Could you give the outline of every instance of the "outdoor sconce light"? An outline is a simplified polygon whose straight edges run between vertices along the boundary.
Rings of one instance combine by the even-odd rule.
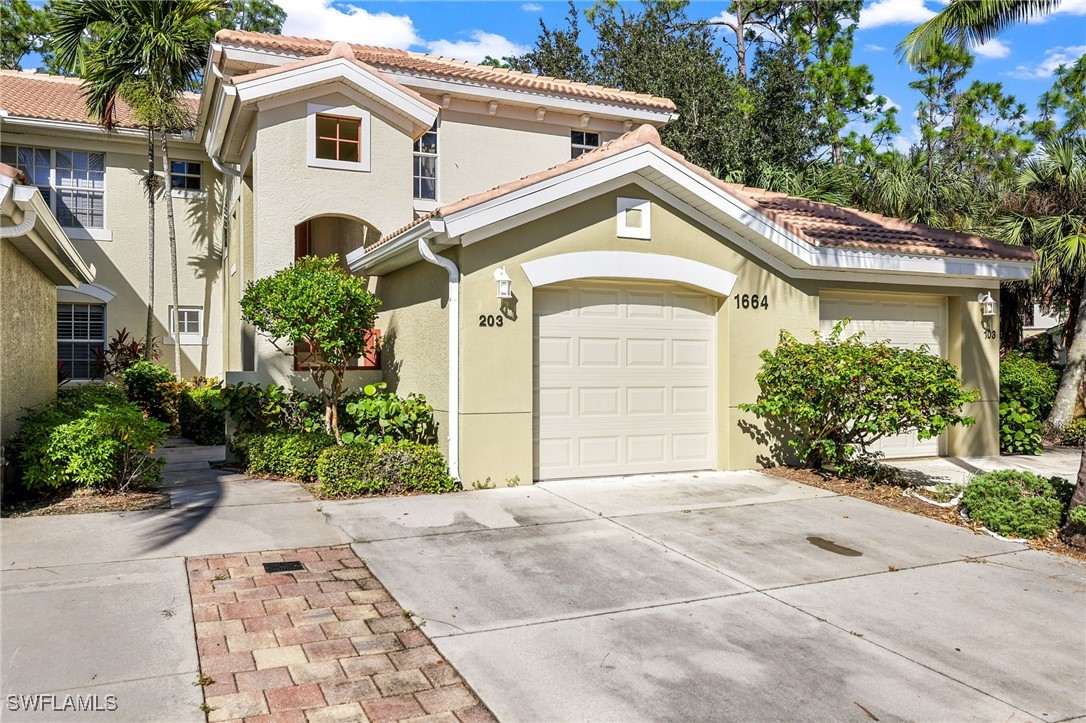
[[[996,315],[996,302],[989,292],[982,292],[978,294],[978,302],[981,306],[983,317],[992,317]]]
[[[505,266],[497,268],[494,273],[494,278],[497,284],[497,293],[496,295],[498,299],[512,299],[512,294],[511,287],[512,281],[506,271]]]

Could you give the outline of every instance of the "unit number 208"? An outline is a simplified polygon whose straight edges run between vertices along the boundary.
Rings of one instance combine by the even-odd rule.
[[[736,304],[736,309],[768,309],[768,296],[756,294],[744,294],[735,296]]]

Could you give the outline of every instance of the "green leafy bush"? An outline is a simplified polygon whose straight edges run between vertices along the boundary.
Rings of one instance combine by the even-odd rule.
[[[1016,401],[1001,402],[999,407],[1000,417],[1000,449],[1003,454],[1039,455],[1043,450],[1043,443],[1042,439],[1043,423],[1033,411]]]
[[[1011,537],[1032,538],[1044,538],[1059,527],[1073,492],[1073,486],[1064,479],[1057,477],[1045,478],[1028,472],[1015,470],[1002,470],[978,475],[969,482],[964,490],[962,502],[969,516],[997,534]]]
[[[1067,516],[1068,521],[1086,528],[1086,505],[1078,505],[1070,510]]]
[[[1043,451],[1042,435],[1044,418],[1050,409],[1057,391],[1060,375],[1058,371],[1048,364],[1017,352],[1011,352],[1000,363],[1000,429],[1001,451],[1005,454],[1017,454],[1036,455]]]
[[[1061,444],[1069,446],[1081,446],[1086,440],[1086,417],[1081,417],[1074,420],[1060,431],[1059,437]]]
[[[307,481],[315,478],[317,461],[323,451],[329,447],[335,445],[335,438],[323,432],[300,433],[292,432],[271,432],[273,433],[245,435],[235,438],[234,450],[244,459],[249,473],[254,474],[272,474]]]
[[[187,387],[182,393],[178,405],[178,420],[182,436],[204,445],[221,444],[225,442],[225,412],[221,406],[216,404],[220,395],[220,391],[217,380],[208,380],[204,384]]]
[[[77,487],[105,488],[123,490],[131,486],[146,486],[158,480],[163,460],[149,456],[165,437],[168,427],[165,423],[145,418],[144,413],[135,405],[126,401],[119,388],[102,385],[90,385],[63,391],[56,402],[24,415],[20,430],[13,438],[10,446],[22,486],[27,490],[66,489]]]
[[[309,432],[322,430],[324,426],[323,407],[318,397],[273,384],[263,387],[259,384],[240,383],[224,385],[217,406],[234,421],[236,432],[241,434],[269,432],[279,430],[302,431]],[[355,397],[346,394],[341,400],[341,417],[346,403]]]
[[[128,399],[136,404],[153,418],[171,425],[176,424],[178,403],[182,386],[178,384],[172,373],[167,367],[148,361],[138,361],[130,365],[121,373],[128,395]]]
[[[346,405],[348,420],[347,428],[355,430],[342,435],[345,442],[364,441],[371,445],[385,442],[406,441],[428,444],[436,443],[436,427],[433,416],[433,408],[427,403],[425,396],[412,394],[405,398],[386,390],[386,382],[365,385],[361,395],[349,401]]]
[[[321,495],[327,497],[348,497],[366,495],[393,495],[418,492],[427,493],[440,493],[460,490],[458,483],[449,476],[446,461],[438,447],[406,441],[381,444],[373,448],[358,444],[328,448],[318,460],[317,471]]]
[[[847,319],[837,325],[827,338],[816,333],[814,343],[802,343],[783,330],[777,348],[761,352],[762,367],[757,376],[761,391],[755,403],[739,406],[767,420],[767,431],[779,441],[786,440],[806,466],[819,467],[827,463],[846,466],[859,459],[874,458],[868,447],[881,438],[915,430],[920,439],[934,438],[949,426],[973,424],[973,418],[961,415],[962,406],[979,398],[979,392],[964,388],[954,365],[923,350],[898,349],[884,342],[863,343],[861,334],[840,338]]]

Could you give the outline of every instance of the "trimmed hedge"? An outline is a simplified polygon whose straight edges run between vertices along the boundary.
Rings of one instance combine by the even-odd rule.
[[[88,385],[60,391],[57,401],[25,414],[19,431],[9,443],[10,458],[14,460],[21,486],[29,491],[83,487],[117,489],[150,485],[158,481],[163,459],[149,457],[156,445],[165,439],[169,427],[165,423],[146,418],[138,406],[127,401],[123,388],[107,385]]]
[[[375,447],[361,444],[332,447],[322,453],[317,463],[317,478],[320,483],[319,493],[325,497],[347,497],[371,495],[392,495],[412,493],[440,493],[458,491],[460,486],[448,473],[448,467],[440,450],[437,446],[401,441],[381,444]]]
[[[1058,388],[1060,373],[1050,365],[1016,351],[1008,354],[1000,361],[1000,438],[1001,452],[1005,454],[1037,455],[1043,451],[1042,433],[1044,419],[1052,405]]]
[[[226,416],[223,408],[216,404],[220,396],[220,390],[217,386],[198,386],[185,389],[181,395],[178,407],[178,418],[181,435],[203,445],[223,444],[226,440],[225,430]]]
[[[315,478],[318,459],[326,449],[335,445],[335,438],[323,432],[300,433],[284,432],[273,432],[265,434],[239,435],[234,438],[232,449],[250,474],[272,474],[307,481]]]
[[[1074,489],[1070,483],[1059,477],[1044,478],[1028,472],[1015,470],[1002,470],[984,473],[973,478],[967,485],[963,493],[962,503],[970,517],[1000,535],[1024,538],[1044,538],[1060,526]]]

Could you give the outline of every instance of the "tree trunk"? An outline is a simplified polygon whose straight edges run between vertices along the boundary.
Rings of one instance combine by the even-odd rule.
[[[145,357],[148,361],[152,360],[154,312],[155,243],[155,198],[156,188],[154,160],[154,129],[148,126],[148,176],[146,180],[146,189],[148,197],[148,281],[145,343]]]
[[[1061,529],[1059,535],[1060,539],[1069,545],[1086,550],[1086,526],[1072,522],[1068,520]],[[1086,505],[1086,443],[1084,443],[1077,480],[1077,484],[1068,508],[1068,516],[1070,511],[1081,505]]]
[[[740,84],[745,87],[747,82],[746,47],[745,35],[746,13],[744,9],[742,0],[738,0],[735,4],[736,13],[736,44],[737,66],[737,77]]]
[[[165,181],[164,186],[164,192],[166,205],[171,271],[172,301],[172,325],[174,340],[174,352],[175,374],[178,379],[183,379],[181,355],[181,334],[179,324],[179,303],[177,257],[177,249],[172,192],[172,170],[169,152],[167,131],[164,127],[161,131],[161,139]]]
[[[1075,323],[1074,339],[1071,346],[1067,351],[1067,364],[1064,369],[1056,397],[1047,419],[1048,424],[1055,429],[1060,430],[1072,421],[1078,398],[1082,389],[1084,365],[1086,365],[1086,303],[1080,303],[1074,320],[1068,318],[1067,323]],[[1081,295],[1086,298],[1086,292]],[[1086,279],[1083,286],[1086,288]]]

